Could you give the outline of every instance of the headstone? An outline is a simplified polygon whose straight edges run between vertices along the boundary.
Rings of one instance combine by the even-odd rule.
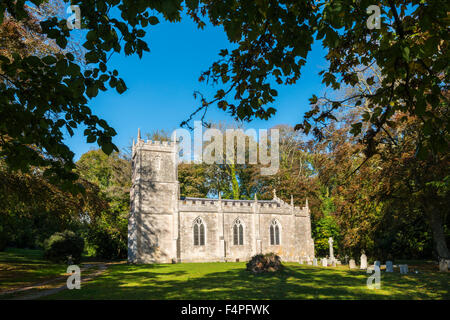
[[[332,262],[332,266],[335,267],[336,267],[336,260],[333,260]]]
[[[360,258],[360,269],[367,269],[367,256],[363,253]]]
[[[393,262],[391,261],[386,261],[386,272],[393,272]]]
[[[356,266],[355,260],[354,259],[350,259],[349,263],[349,267],[350,269],[354,269],[358,268]]]
[[[336,264],[338,265],[342,265],[342,262],[340,260],[336,260]]]
[[[403,265],[399,265],[400,269],[400,273],[403,274],[407,274],[408,272],[408,265],[406,264],[401,264]]]
[[[329,244],[329,248],[330,258],[333,262],[334,258],[334,254],[333,243],[333,238],[331,237],[330,236],[328,242]]]
[[[314,258],[313,261],[313,266],[318,266],[317,258]]]
[[[299,264],[304,264],[304,262],[303,258],[300,258],[299,260]]]
[[[374,265],[380,267],[381,266],[381,262],[377,260],[377,261],[374,262]]]
[[[327,267],[327,259],[326,258],[322,258],[321,262],[322,260],[322,265],[323,267]]]
[[[439,271],[442,272],[448,272],[448,268],[449,266],[447,261],[443,259],[442,259],[439,264]]]

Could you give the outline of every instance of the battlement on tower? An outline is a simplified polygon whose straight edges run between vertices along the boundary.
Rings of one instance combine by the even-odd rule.
[[[177,146],[177,142],[175,141],[167,141],[151,140],[147,140],[141,139],[140,130],[138,130],[138,134],[137,141],[133,140],[132,149],[133,158],[137,150],[157,151],[164,152],[173,152],[175,151]]]

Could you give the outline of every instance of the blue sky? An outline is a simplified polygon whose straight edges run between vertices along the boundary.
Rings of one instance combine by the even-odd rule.
[[[189,18],[184,18],[180,23],[163,22],[148,29],[145,39],[151,51],[144,54],[141,60],[137,55],[127,56],[115,53],[110,61],[109,69],[116,68],[127,84],[128,90],[121,95],[113,90],[101,93],[89,103],[95,114],[104,119],[117,131],[117,135],[112,141],[121,149],[127,147],[137,134],[137,128],[141,128],[141,132],[145,133],[160,129],[172,131],[195,110],[198,102],[193,96],[193,92],[198,90],[210,96],[215,92],[213,87],[197,82],[201,72],[207,69],[217,59],[220,49],[231,47],[222,28],[213,27],[209,25],[201,31]],[[308,56],[308,61],[302,70],[302,78],[294,85],[276,87],[279,96],[273,105],[278,111],[269,121],[256,120],[245,126],[257,129],[269,128],[278,124],[287,124],[294,125],[300,122],[305,111],[309,110],[309,99],[313,93],[322,93],[324,88],[317,73],[326,66],[325,53],[320,43],[316,43]],[[89,150],[97,148],[97,144],[87,144],[83,135],[83,128],[79,128],[73,137],[67,136],[65,141],[75,153],[75,160]],[[213,105],[207,113],[207,120],[233,122],[233,118]]]

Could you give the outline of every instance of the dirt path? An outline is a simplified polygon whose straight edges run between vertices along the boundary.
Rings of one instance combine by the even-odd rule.
[[[12,290],[3,292],[2,291],[1,295],[11,294],[13,295],[18,294],[35,289],[42,290],[37,292],[30,292],[29,294],[25,294],[13,297],[11,300],[33,300],[37,299],[54,294],[67,289],[66,281],[68,276],[57,277],[57,278],[40,283],[34,284],[34,285]],[[81,270],[81,283],[85,283],[102,274],[107,268],[106,264],[100,263],[102,264],[90,265],[85,265]],[[97,270],[93,272],[90,272],[87,276],[83,277],[83,272],[90,270],[93,266],[97,266]],[[50,288],[45,289],[46,286],[50,286]]]

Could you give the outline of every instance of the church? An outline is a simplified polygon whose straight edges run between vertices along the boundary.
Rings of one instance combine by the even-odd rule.
[[[131,205],[128,228],[128,263],[158,263],[247,261],[255,254],[273,252],[280,256],[283,261],[297,262],[302,258],[314,258],[314,242],[311,236],[311,227],[310,212],[307,200],[302,208],[294,206],[292,197],[289,204],[277,197],[275,192],[272,200],[238,200],[198,198],[180,198],[177,171],[177,146],[175,142],[165,141],[144,141],[138,136],[137,142],[132,145],[132,186],[130,192]]]

